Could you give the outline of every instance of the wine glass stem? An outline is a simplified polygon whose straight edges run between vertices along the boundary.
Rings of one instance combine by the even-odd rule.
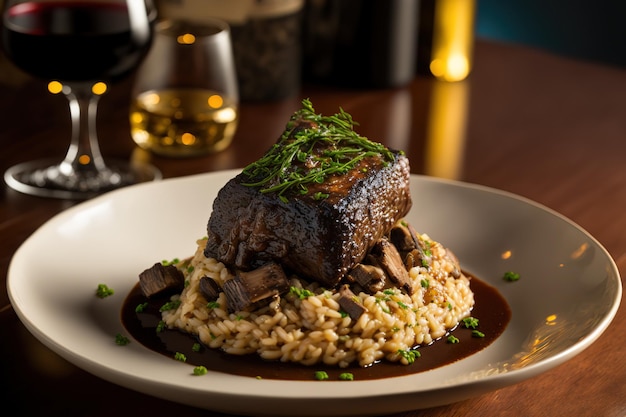
[[[91,92],[92,84],[86,83],[66,85],[63,91],[69,102],[72,127],[72,135],[71,142],[64,160],[61,164],[60,170],[65,176],[83,172],[97,173],[106,170],[106,166],[100,152],[96,127],[97,112],[100,96]]]

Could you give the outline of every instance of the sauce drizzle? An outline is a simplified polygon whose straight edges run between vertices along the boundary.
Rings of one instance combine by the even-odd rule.
[[[332,367],[320,364],[311,367],[298,364],[264,360],[255,355],[235,356],[201,345],[200,351],[193,351],[193,345],[199,343],[196,337],[178,330],[165,330],[157,333],[156,328],[161,318],[160,308],[169,298],[164,297],[147,300],[142,294],[138,284],[131,291],[124,302],[121,314],[122,322],[129,334],[144,346],[173,360],[176,353],[185,354],[187,364],[198,366],[205,366],[207,370],[265,379],[296,380],[313,380],[315,371],[325,371],[331,380],[338,380],[341,373],[349,372],[353,374],[355,380],[366,380],[397,377],[426,371],[458,361],[480,351],[495,341],[503,332],[510,320],[511,311],[506,301],[494,287],[472,276],[470,285],[475,297],[475,304],[471,315],[479,320],[478,329],[485,337],[473,337],[472,330],[460,325],[449,333],[458,338],[458,343],[447,343],[447,335],[427,346],[419,347],[420,356],[412,365],[404,365],[382,361],[366,368],[360,367],[356,364],[347,368]],[[147,301],[148,305],[140,314],[135,311],[136,306]]]

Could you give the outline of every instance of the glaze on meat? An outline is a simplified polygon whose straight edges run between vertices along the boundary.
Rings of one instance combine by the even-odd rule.
[[[277,262],[291,272],[316,281],[328,288],[335,287],[349,270],[363,260],[373,245],[390,231],[394,224],[407,214],[412,204],[409,187],[410,171],[408,159],[401,152],[389,151],[387,155],[375,154],[362,158],[347,172],[328,176],[323,183],[309,184],[305,193],[291,192],[286,198],[275,193],[262,193],[259,188],[249,186],[250,179],[244,172],[229,181],[218,193],[208,225],[208,241],[205,251],[206,257],[213,257],[227,265],[243,270],[251,270],[271,261]],[[324,129],[324,127],[296,117],[281,140],[290,141],[294,133],[307,129]],[[323,152],[325,144],[316,144],[314,150],[318,153]],[[315,198],[321,193],[326,196],[322,199]]]

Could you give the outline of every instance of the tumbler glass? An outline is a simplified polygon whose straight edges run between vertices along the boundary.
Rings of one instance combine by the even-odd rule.
[[[239,95],[229,26],[226,22],[216,19],[204,19],[201,23],[178,20],[163,20],[156,25],[153,46],[137,74],[133,90],[130,114],[131,135],[138,146],[161,156],[176,157],[200,156],[221,151],[230,146],[237,127]]]

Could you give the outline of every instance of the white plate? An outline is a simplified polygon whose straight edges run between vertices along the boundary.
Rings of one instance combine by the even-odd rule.
[[[578,354],[598,338],[616,314],[622,290],[618,269],[606,249],[583,229],[562,216],[531,201],[490,188],[414,175],[411,183],[414,205],[407,219],[420,231],[454,250],[464,269],[498,288],[511,306],[512,318],[504,333],[490,347],[461,361],[423,373],[386,380],[348,381],[293,381],[263,380],[218,373],[198,377],[191,374],[191,366],[150,351],[137,342],[121,347],[113,342],[115,334],[124,330],[120,321],[121,304],[142,270],[159,260],[192,255],[196,239],[205,235],[205,228],[216,193],[237,171],[224,171],[134,186],[109,193],[66,210],[43,225],[16,252],[10,266],[7,285],[12,305],[28,329],[46,345],[74,364],[106,380],[150,395],[221,412],[255,415],[319,415],[322,403],[325,415],[374,415],[430,407],[455,402],[525,380],[560,364]],[[98,283],[105,283],[116,291],[114,296],[99,300],[94,294]],[[502,279],[504,270],[520,272],[522,278],[513,284]]]

